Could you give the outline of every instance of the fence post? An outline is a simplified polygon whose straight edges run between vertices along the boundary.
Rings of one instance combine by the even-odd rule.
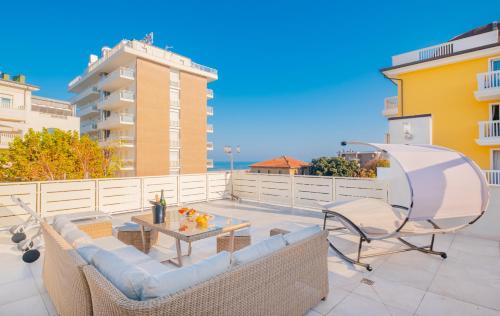
[[[291,195],[290,193],[291,201],[291,207],[294,208],[295,206],[295,176],[291,174],[290,175],[290,183]]]
[[[336,178],[332,176],[331,178],[332,188],[332,201],[335,202],[337,200],[336,195]]]
[[[181,176],[179,173],[177,176],[176,174],[177,182],[177,197],[178,205],[181,205],[181,184],[180,186],[181,182]]]

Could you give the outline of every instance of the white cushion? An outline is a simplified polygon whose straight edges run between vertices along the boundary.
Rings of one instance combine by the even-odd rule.
[[[88,263],[92,263],[92,259],[93,257],[101,248],[93,244],[86,244],[76,248],[76,250],[81,257]]]
[[[291,232],[284,235],[283,236],[287,244],[288,245],[293,244],[305,239],[318,233],[321,232],[321,228],[317,225],[316,225],[304,228],[297,231]]]
[[[92,243],[92,239],[85,233],[77,228],[67,232],[65,232],[64,236],[63,236],[68,243],[73,247],[76,248],[85,244],[89,244]]]
[[[66,215],[58,215],[54,217],[53,225],[52,223],[54,229],[59,233],[61,232],[62,227],[68,223],[70,223],[70,221]]]
[[[151,259],[147,260],[137,264],[136,265],[136,266],[143,269],[149,273],[151,275],[156,275],[169,271],[176,269],[174,268],[168,267],[165,265],[155,260]]]
[[[245,264],[265,256],[285,247],[286,243],[281,234],[269,238],[256,244],[248,246],[233,253],[233,259],[232,264],[236,266],[236,265],[240,265]]]
[[[145,280],[141,299],[144,300],[171,295],[179,291],[190,287],[210,279],[226,271],[230,268],[230,253],[223,251],[218,254],[208,258],[193,265],[169,271],[156,275],[152,275]]]
[[[127,247],[127,245],[116,238],[117,237],[111,236],[105,236],[107,237],[102,237],[94,239],[93,243],[103,249],[111,251],[112,250]]]
[[[143,283],[149,277],[149,273],[143,269],[135,265],[126,262],[117,255],[106,250],[100,250],[93,256],[92,261],[93,265],[99,270],[101,274],[105,277],[118,289],[126,296],[131,299],[139,300],[141,296]]]
[[[149,256],[138,250],[133,246],[124,246],[126,247],[117,248],[109,251],[119,256],[124,262],[132,264],[137,264],[141,262],[147,261],[152,259]]]
[[[70,232],[74,230],[78,230],[78,228],[74,223],[70,222],[69,222],[62,226],[59,232],[62,237],[66,239],[66,235]]]

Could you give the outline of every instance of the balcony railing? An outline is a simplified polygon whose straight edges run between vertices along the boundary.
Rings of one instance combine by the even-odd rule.
[[[173,99],[175,100],[170,100],[170,103],[172,107],[174,107],[179,108],[180,106],[180,102],[181,101],[177,100]]]
[[[95,103],[91,103],[84,106],[78,107],[77,106],[76,112],[77,116],[81,117],[87,115],[91,113],[97,113],[98,111],[97,106]]]
[[[214,115],[214,111],[213,107],[209,106],[207,106],[207,115],[212,116]]]
[[[9,144],[13,141],[15,137],[20,137],[22,136],[21,133],[0,133],[0,148],[7,148]]]
[[[93,121],[88,121],[83,123],[82,122],[80,129],[80,133],[82,134],[87,133],[93,131],[95,131],[97,128],[97,122]]]
[[[393,56],[392,59],[392,65],[396,66],[404,64],[448,56],[455,53],[478,47],[494,44],[498,42],[498,30],[488,32],[452,41],[429,47],[420,49],[405,53]]]
[[[120,170],[124,171],[128,171],[136,169],[135,168],[135,161],[132,159],[124,159],[121,161]]]
[[[170,123],[170,127],[175,128],[179,128],[180,126],[180,121],[178,120],[171,120]]]
[[[175,148],[179,148],[180,146],[180,141],[176,140],[170,140],[170,147]]]
[[[396,96],[391,96],[393,97],[388,97],[384,99],[384,109],[381,113],[385,116],[392,116],[397,114],[398,112],[398,97]]]
[[[12,101],[11,99],[10,102],[0,102],[0,108],[5,109],[23,110],[25,110],[25,106],[23,105],[21,105],[15,106]]]
[[[212,99],[214,98],[214,93],[212,89],[207,89],[207,98]]]
[[[174,88],[180,88],[180,82],[178,81],[170,81],[170,86]]]
[[[212,133],[214,132],[213,125],[211,124],[207,124],[207,133]]]
[[[132,136],[122,136],[112,135],[112,136],[105,138],[107,137],[99,137],[99,142],[101,142],[103,146],[104,145],[116,146],[121,147],[134,147],[135,145],[135,138]]]
[[[479,125],[479,137],[477,141],[479,144],[483,145],[500,144],[500,121],[482,121],[478,123]]]
[[[170,167],[173,168],[178,168],[180,167],[180,163],[177,159],[176,161],[171,160],[170,163]]]
[[[96,86],[90,86],[78,94],[71,98],[70,102],[72,103],[76,103],[92,95],[98,95],[99,93],[99,92]]]
[[[133,79],[134,77],[134,70],[133,68],[125,67],[120,67],[120,75],[124,77],[127,77]]]
[[[478,86],[478,90],[480,90],[500,88],[500,70],[496,70],[498,71],[493,71],[489,72],[481,73],[477,75]]]
[[[211,159],[207,159],[207,168],[213,168],[214,166],[214,161]]]
[[[492,185],[500,185],[500,170],[485,170],[483,171],[489,184]]]
[[[207,150],[211,150],[210,151],[214,149],[214,145],[213,142],[207,142]]]

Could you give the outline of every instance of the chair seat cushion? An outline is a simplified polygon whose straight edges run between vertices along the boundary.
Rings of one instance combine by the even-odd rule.
[[[102,249],[93,255],[92,262],[93,264],[101,274],[105,277],[118,289],[127,297],[134,300],[139,300],[141,297],[142,289],[144,281],[149,277],[149,273],[136,265],[128,263],[123,260],[118,255],[106,250]]]
[[[93,240],[93,243],[103,249],[111,251],[112,250],[122,248],[127,246],[128,245],[124,243],[120,241],[120,240],[113,236],[106,236],[108,237],[103,237],[97,238]]]
[[[146,254],[138,250],[133,246],[125,246],[123,247],[117,248],[109,251],[119,256],[123,261],[127,263],[134,264],[138,264],[152,259]]]
[[[141,299],[145,300],[174,294],[179,291],[190,287],[210,279],[230,269],[230,256],[229,252],[223,251],[218,254],[201,261],[193,265],[150,276],[145,280]]]
[[[233,253],[233,258],[232,262],[233,266],[245,264],[253,261],[270,254],[276,251],[285,247],[286,243],[282,234],[276,235],[258,243],[244,248]]]
[[[149,259],[149,260],[136,264],[136,266],[143,269],[149,273],[151,275],[159,275],[159,274],[173,270],[177,268],[169,267],[153,259]]]
[[[290,245],[301,241],[320,232],[321,232],[321,228],[317,225],[316,225],[304,228],[297,231],[291,232],[283,235],[283,237],[288,245]]]

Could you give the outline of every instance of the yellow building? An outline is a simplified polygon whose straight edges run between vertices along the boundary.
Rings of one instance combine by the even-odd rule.
[[[424,143],[445,146],[461,152],[474,160],[484,170],[500,170],[500,35],[499,30],[500,22],[494,22],[454,37],[448,42],[398,55],[392,57],[392,66],[381,70],[382,74],[394,82],[398,88],[398,96],[386,98],[383,113],[388,119],[388,132],[385,140],[390,143]]]

